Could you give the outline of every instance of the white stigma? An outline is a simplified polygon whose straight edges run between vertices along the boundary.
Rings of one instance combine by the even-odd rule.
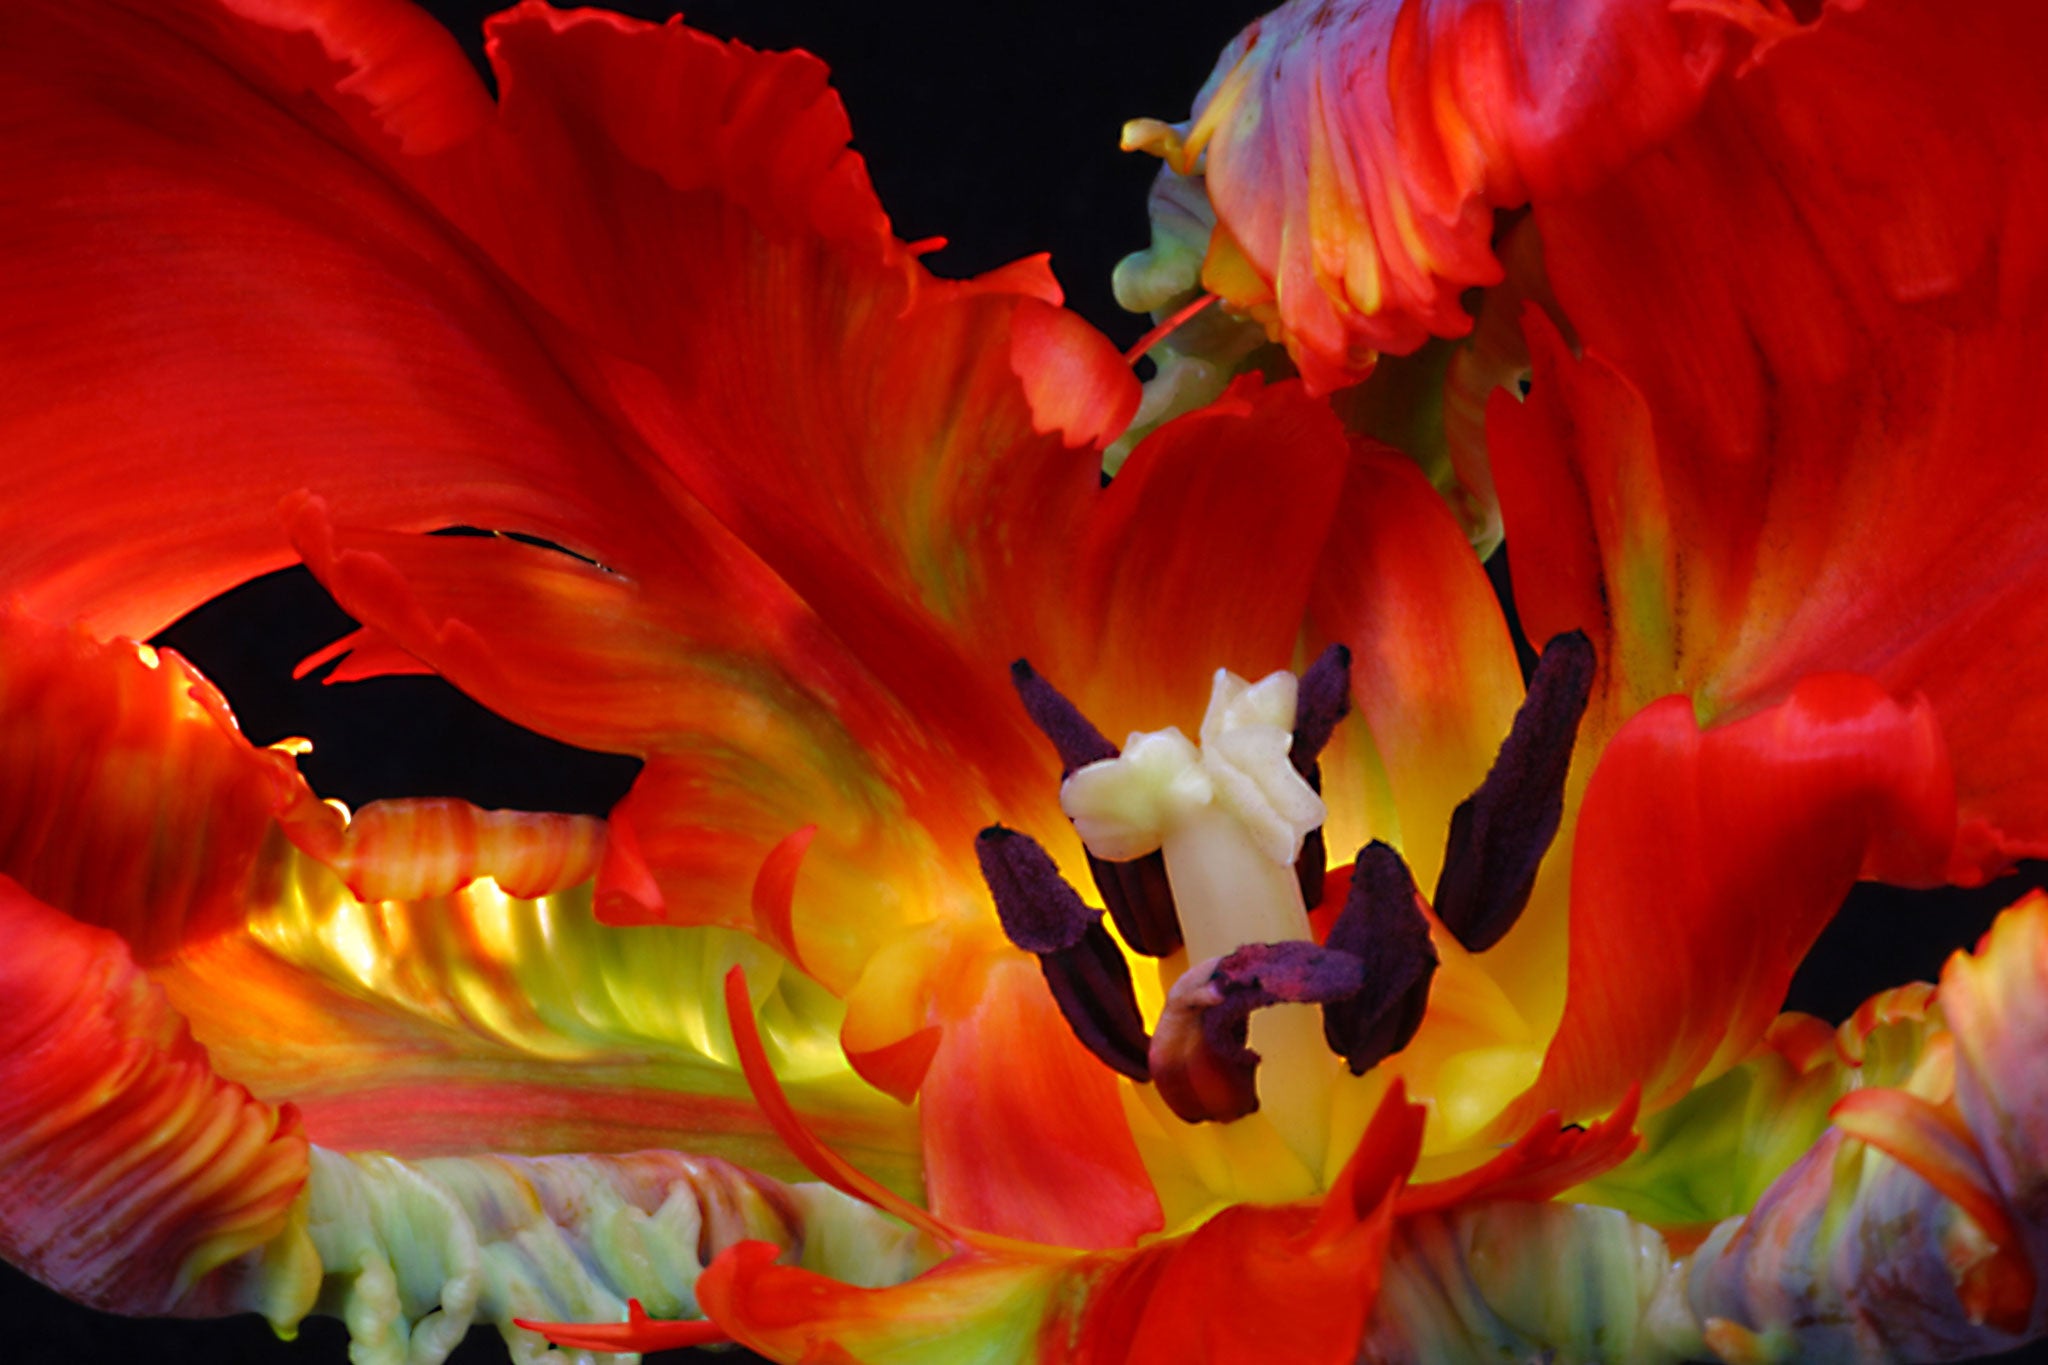
[[[1219,668],[1197,747],[1177,728],[1130,734],[1119,757],[1090,764],[1075,771],[1062,786],[1061,805],[1092,852],[1105,859],[1128,860],[1166,846],[1175,830],[1214,808],[1225,812],[1243,828],[1245,836],[1266,860],[1291,869],[1307,834],[1325,822],[1326,806],[1289,762],[1298,680],[1290,673],[1276,672],[1254,684]]]

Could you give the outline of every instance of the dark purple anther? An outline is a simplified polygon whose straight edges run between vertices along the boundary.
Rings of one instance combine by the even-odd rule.
[[[1452,814],[1444,864],[1432,903],[1439,919],[1469,951],[1480,952],[1494,945],[1515,924],[1531,893],[1538,868],[1561,823],[1564,791],[1578,726],[1590,696],[1596,663],[1591,643],[1581,631],[1555,636],[1545,647],[1508,736],[1484,782]]]
[[[983,830],[976,840],[976,854],[1006,936],[1020,948],[1037,956],[1055,999],[1079,1041],[1108,1066],[1139,1081],[1147,1080],[1149,1043],[1126,961],[1100,920],[1102,913],[1087,906],[1061,876],[1050,856],[1030,837],[997,825]]]
[[[1307,779],[1315,768],[1318,755],[1327,744],[1337,724],[1349,713],[1351,652],[1342,643],[1332,643],[1299,678],[1295,724],[1289,758],[1297,772]]]
[[[1118,756],[1119,749],[1089,721],[1072,702],[1035,671],[1026,659],[1018,659],[1010,666],[1013,684],[1029,717],[1035,725],[1054,745],[1063,766],[1062,778],[1088,764]]]
[[[1149,1039],[1136,999],[1128,965],[1117,944],[1098,919],[1088,926],[1079,942],[1055,954],[1040,955],[1040,965],[1053,995],[1075,1036],[1091,1054],[1113,1069],[1141,1083],[1149,1081]]]
[[[1289,756],[1291,764],[1316,794],[1321,795],[1321,776],[1318,757],[1339,722],[1348,714],[1351,653],[1342,643],[1332,643],[1299,679],[1295,724]],[[1295,866],[1305,907],[1312,910],[1321,904],[1327,863],[1326,847],[1322,828],[1318,827],[1307,834]]]
[[[1088,907],[1062,877],[1050,856],[1031,837],[998,825],[984,829],[976,838],[976,852],[982,875],[991,892],[1004,933],[1020,949],[1041,955],[1062,951],[1079,942],[1089,925],[1099,920],[1100,912]]]
[[[1128,861],[1114,862],[1088,854],[1088,861],[1096,886],[1120,934],[1134,951],[1153,957],[1166,957],[1181,948],[1183,940],[1162,852],[1156,851]]]
[[[1356,995],[1324,1005],[1324,1032],[1331,1049],[1344,1057],[1353,1075],[1361,1075],[1408,1044],[1421,1024],[1438,961],[1410,871],[1396,850],[1377,840],[1358,852],[1347,902],[1327,937],[1326,948],[1357,956],[1364,963],[1365,985]]]
[[[1182,936],[1161,853],[1155,852],[1127,862],[1115,863],[1089,855],[1090,869],[1102,900],[1123,939],[1137,952],[1162,958],[1180,949]],[[1062,762],[1063,778],[1086,764],[1117,757],[1120,751],[1069,700],[1021,658],[1011,665],[1012,680],[1029,718],[1052,742]]]
[[[1150,1068],[1154,1084],[1173,1112],[1187,1122],[1227,1122],[1257,1111],[1256,1071],[1260,1057],[1247,1046],[1250,1013],[1280,1003],[1326,1003],[1357,994],[1366,983],[1366,966],[1357,956],[1304,942],[1247,945],[1216,961],[1211,970],[1190,969],[1172,988],[1151,1043]]]

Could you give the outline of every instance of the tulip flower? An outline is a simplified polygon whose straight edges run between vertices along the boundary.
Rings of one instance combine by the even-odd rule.
[[[1975,882],[2048,848],[2038,775],[2048,704],[2026,681],[2047,612],[2036,452],[2047,154],[2037,19],[2020,7],[1555,4],[1514,30],[1479,2],[1285,10],[1233,48],[1189,130],[1151,129],[1193,223],[1214,217],[1200,282],[1291,356],[1300,378],[1237,376],[1101,464],[1140,408],[1137,384],[1036,261],[946,282],[892,233],[816,60],[528,2],[491,25],[492,95],[439,26],[397,0],[28,1],[7,19],[4,345],[0,657],[0,1251],[63,1293],[123,1313],[341,1315],[363,1360],[439,1360],[473,1321],[498,1323],[520,1356],[734,1341],[783,1360],[1950,1359],[2043,1335],[2047,899],[2023,901],[1935,985],[1888,990],[1838,1029],[1777,1011],[1791,973],[1855,879]],[[327,652],[335,681],[428,670],[532,730],[644,762],[605,820],[412,798],[337,810],[180,658],[131,643],[248,576],[298,561],[361,623]],[[1498,329],[1480,376],[1531,374],[1492,393],[1455,507],[1336,390],[1392,352],[1459,329],[1470,287]],[[1497,508],[1540,661],[1527,683],[1470,536]],[[1376,375],[1375,407],[1423,419],[1448,399]]]

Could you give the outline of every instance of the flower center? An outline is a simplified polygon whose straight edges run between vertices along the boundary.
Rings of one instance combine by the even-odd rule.
[[[1123,951],[1037,843],[1000,825],[982,832],[976,849],[1007,937],[1038,957],[1063,1015],[1093,1054],[1135,1082],[1153,1084],[1171,1111],[1186,1123],[1229,1122],[1259,1111],[1309,1171],[1324,1170],[1340,1061],[1358,1076],[1405,1047],[1421,1025],[1438,959],[1425,906],[1399,853],[1377,841],[1358,852],[1346,904],[1319,945],[1307,915],[1321,900],[1325,874],[1318,755],[1348,709],[1349,652],[1334,645],[1301,677],[1279,671],[1253,683],[1219,669],[1197,742],[1175,728],[1131,734],[1120,751],[1024,661],[1012,670],[1026,712],[1054,743],[1065,767],[1060,803],[1086,846],[1095,882],[1125,944],[1161,961],[1167,1001],[1148,1034]],[[1435,902],[1441,928],[1474,953],[1495,944],[1518,918],[1560,819],[1565,775],[1594,672],[1591,647],[1576,633],[1550,643],[1492,772],[1454,814]]]

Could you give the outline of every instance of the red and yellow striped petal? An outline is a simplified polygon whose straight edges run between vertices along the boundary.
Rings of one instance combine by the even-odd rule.
[[[1363,375],[1379,351],[1411,352],[1429,336],[1461,336],[1472,324],[1458,302],[1462,290],[1503,278],[1491,245],[1495,210],[1596,181],[1666,137],[1690,115],[1707,86],[1747,44],[1743,30],[1705,6],[1672,6],[1661,0],[1595,0],[1525,9],[1471,0],[1296,0],[1257,20],[1224,51],[1183,132],[1148,122],[1127,128],[1126,139],[1159,151],[1182,173],[1202,162],[1218,221],[1203,270],[1203,286],[1264,322],[1318,392],[1341,387]]]
[[[72,919],[0,875],[0,1002],[0,1248],[9,1260],[76,1299],[132,1313],[165,1313],[185,1305],[202,1277],[283,1233],[308,1175],[307,1137],[294,1109],[264,1103],[217,1073],[159,987],[146,978],[119,934]],[[280,1321],[290,1324],[311,1305],[280,1306]]]
[[[754,966],[773,1052],[817,1126],[897,1188],[919,1187],[913,1115],[848,1076],[834,1040],[840,1009],[821,988],[783,970],[769,949],[722,930],[607,929],[592,914],[590,886],[605,828],[590,818],[482,811],[443,799],[373,804],[351,822],[311,798],[284,753],[250,750],[212,689],[180,661],[8,616],[0,642],[0,720],[7,790],[0,804],[0,873],[32,881],[41,900],[15,888],[5,898],[14,967],[0,987],[16,1025],[0,1137],[20,1178],[7,1192],[10,1256],[69,1292],[130,1311],[261,1306],[287,1325],[306,1310],[320,1274],[296,1232],[264,1253],[278,1264],[201,1283],[203,1273],[271,1241],[305,1173],[306,1142],[423,1156],[691,1147],[767,1169],[801,1173],[754,1106],[719,1029],[716,980],[734,960]]]

